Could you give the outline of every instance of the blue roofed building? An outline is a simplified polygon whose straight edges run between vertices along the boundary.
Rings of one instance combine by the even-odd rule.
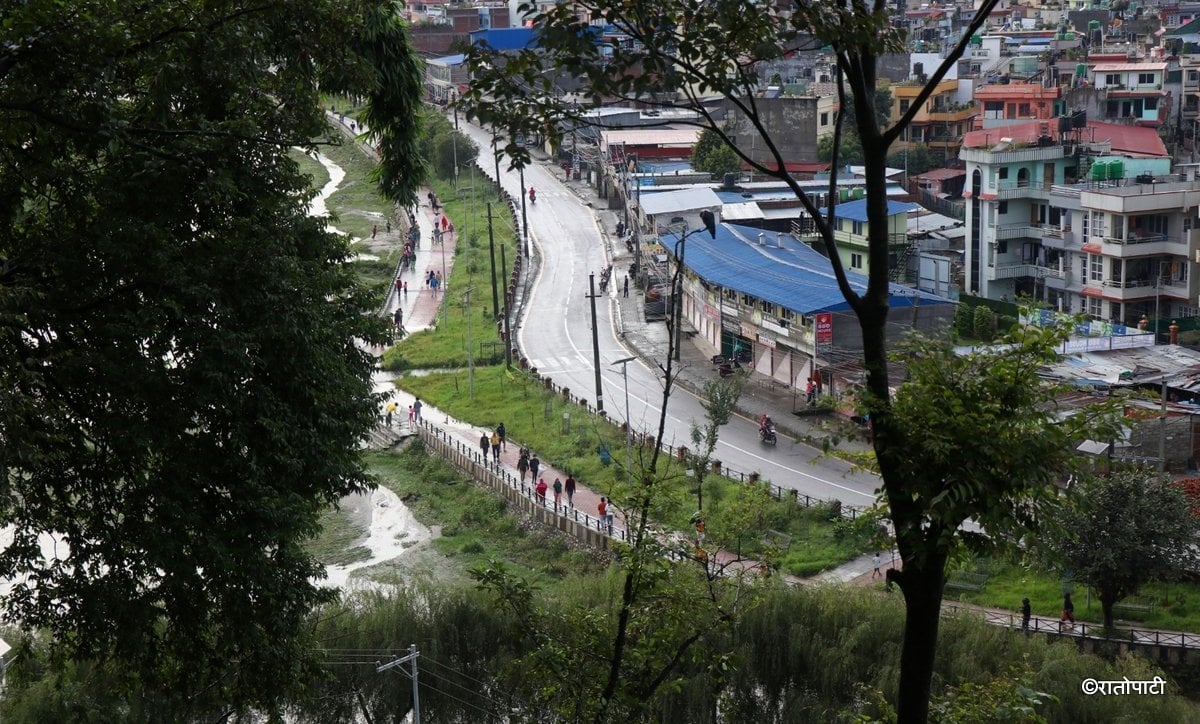
[[[869,273],[868,242],[869,225],[867,218],[866,198],[857,199],[838,204],[834,207],[834,239],[842,265],[848,269],[865,275]],[[908,258],[913,251],[908,234],[908,213],[919,208],[916,204],[901,202],[889,199],[887,203],[888,210],[889,268],[893,273],[893,278],[902,278],[907,267]],[[823,252],[825,246],[814,233],[809,238]]]
[[[681,293],[683,328],[696,330],[696,338],[704,340],[714,353],[748,358],[754,370],[802,391],[810,377],[816,374],[825,389],[831,391],[831,370],[855,366],[861,357],[862,342],[858,322],[840,290],[829,259],[790,234],[719,223],[715,240],[703,231],[689,236],[681,247],[685,270]],[[892,338],[912,329],[933,330],[950,323],[955,305],[949,300],[894,283],[891,289],[888,334]],[[868,281],[864,275],[847,270],[851,288],[862,293]],[[659,238],[669,260],[679,238],[671,233]]]

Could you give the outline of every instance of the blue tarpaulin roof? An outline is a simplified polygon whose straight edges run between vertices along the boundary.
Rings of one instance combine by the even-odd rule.
[[[758,245],[759,228],[719,224],[715,241],[704,232],[689,236],[684,251],[685,265],[708,283],[741,292],[801,314],[850,310],[838,287],[830,261],[813,249],[790,235],[765,231],[765,245]],[[888,303],[894,307],[953,303],[948,300],[893,283]],[[867,279],[864,275],[847,271],[851,287],[860,293],[866,289]],[[666,249],[673,250],[677,237],[668,234],[659,239]]]
[[[450,66],[459,65],[465,62],[465,54],[455,54],[431,59],[429,62],[436,63],[442,65]]]
[[[485,44],[496,50],[519,50],[529,47],[535,47],[537,44],[534,38],[534,31],[530,28],[494,28],[474,31],[470,35],[471,45]]]
[[[837,204],[834,213],[836,218],[845,219],[852,221],[867,222],[867,213],[866,198]],[[916,204],[898,202],[889,199],[887,203],[887,212],[888,216],[908,213],[919,208]]]

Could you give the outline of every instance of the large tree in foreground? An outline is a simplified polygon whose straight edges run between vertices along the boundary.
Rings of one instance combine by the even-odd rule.
[[[1104,477],[1087,478],[1071,495],[1071,505],[1060,511],[1049,544],[1055,559],[1073,572],[1074,577],[1095,589],[1102,606],[1105,627],[1113,627],[1113,606],[1156,577],[1177,575],[1193,559],[1198,523],[1191,513],[1183,490],[1166,476],[1132,470],[1123,470]]]
[[[947,419],[980,414],[968,427],[976,436],[957,435],[948,423],[937,438],[898,415],[889,382],[886,331],[890,285],[885,163],[888,153],[995,6],[995,0],[986,0],[896,125],[881,124],[882,110],[874,107],[878,57],[904,48],[903,32],[891,28],[886,2],[796,3],[782,9],[778,3],[747,3],[742,0],[661,3],[644,0],[581,0],[549,8],[534,18],[538,47],[499,57],[483,46],[471,49],[472,91],[462,100],[475,116],[513,137],[584,122],[575,106],[556,98],[545,68],[558,67],[581,77],[594,104],[636,104],[646,107],[685,108],[695,112],[696,124],[724,138],[756,172],[788,184],[812,218],[841,290],[860,322],[866,378],[865,398],[874,428],[873,442],[882,478],[882,496],[894,528],[904,569],[893,574],[908,606],[897,710],[903,722],[926,719],[946,562],[965,520],[982,519],[998,523],[1053,474],[1055,466],[1038,467],[1023,451],[1035,449],[1059,459],[1063,453],[1050,443],[1066,442],[1066,431],[1041,437],[1043,430],[1064,430],[1042,412],[1024,420],[1029,398],[1047,399],[1033,372],[1014,361],[1003,378],[981,386],[947,387],[968,396],[963,402],[945,398]],[[836,176],[830,179],[828,208],[819,210],[789,174],[775,137],[792,129],[770,128],[758,102],[756,63],[827,44],[836,62],[840,107],[853,107],[855,129],[862,146],[869,227],[868,285],[862,293],[851,288],[835,247],[832,223]],[[771,161],[756,162],[747,148],[738,149],[704,99],[716,96],[754,131],[754,158],[766,151]],[[1050,349],[1039,342],[1038,353],[1023,356],[1025,364],[1036,365]],[[528,152],[514,143],[504,150],[521,164]],[[839,118],[831,148],[839,148],[843,118]],[[1027,434],[1018,440],[1004,430],[1010,423]],[[607,25],[611,41],[601,42],[599,26]],[[975,362],[971,372],[989,369],[987,360]],[[1016,395],[1010,400],[987,397],[996,392]],[[1016,442],[1011,458],[999,445]],[[975,455],[982,440],[989,455]],[[840,164],[835,152],[831,160],[835,170]]]
[[[329,135],[317,89],[364,96],[384,154],[380,183],[391,198],[412,199],[421,170],[413,154],[420,71],[392,2],[282,0],[264,3],[134,0],[6,2],[0,16],[0,489],[0,522],[13,537],[0,553],[0,577],[19,581],[3,601],[6,619],[49,630],[67,654],[108,661],[130,692],[166,691],[179,708],[168,718],[184,720],[205,702],[271,708],[290,688],[307,656],[301,625],[313,604],[330,597],[312,582],[322,571],[302,548],[324,508],[344,494],[369,486],[356,447],[378,413],[370,382],[371,362],[354,341],[380,339],[371,296],[355,282],[346,241],[306,214],[311,184],[287,153]]]

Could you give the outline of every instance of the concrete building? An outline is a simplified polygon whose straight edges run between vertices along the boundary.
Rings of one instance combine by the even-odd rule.
[[[943,79],[913,118],[902,139],[893,144],[892,151],[896,152],[906,147],[921,144],[944,153],[951,157],[957,154],[963,135],[971,129],[973,122],[979,111],[976,102],[959,102],[959,81],[955,79]],[[891,117],[893,124],[906,113],[925,84],[925,69],[922,64],[921,72],[910,81],[890,86],[893,102]]]
[[[1142,317],[1197,315],[1196,251],[1200,248],[1200,186],[1191,170],[1184,176],[1171,176],[1169,154],[1154,129],[1092,122],[1083,128],[1059,131],[1058,124],[1037,122],[1005,129],[1005,138],[979,130],[968,135],[960,156],[968,165],[965,257],[967,290],[988,298],[1010,300],[1024,294],[1062,311],[1125,325],[1136,325]]]

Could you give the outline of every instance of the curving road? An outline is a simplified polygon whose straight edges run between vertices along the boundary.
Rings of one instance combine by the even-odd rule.
[[[600,271],[608,264],[603,237],[592,208],[561,183],[557,167],[537,164],[525,169],[525,184],[537,188],[537,203],[527,207],[531,243],[541,258],[517,329],[520,348],[542,374],[548,375],[558,384],[592,399],[595,388],[590,308],[587,297],[589,272],[595,274],[598,293]],[[852,471],[849,463],[822,456],[814,448],[781,439],[777,446],[766,450],[759,441],[756,422],[735,416],[721,431],[714,457],[737,470],[756,471],[776,485],[818,498],[835,498],[858,507],[872,503],[879,480],[873,475]],[[625,416],[625,396],[620,366],[609,366],[612,361],[636,355],[618,337],[614,324],[616,283],[596,301],[604,409],[610,418],[620,422]],[[661,388],[658,371],[637,360],[628,364],[629,405],[632,428],[643,431],[656,430],[661,406]],[[696,397],[677,387],[669,404],[666,443],[678,444],[688,440],[691,420],[703,420],[704,410]],[[517,171],[507,171],[501,160],[501,186],[516,199],[522,194]],[[463,122],[459,128],[483,149],[491,149],[491,133]],[[484,152],[480,166],[494,180],[494,166]]]

